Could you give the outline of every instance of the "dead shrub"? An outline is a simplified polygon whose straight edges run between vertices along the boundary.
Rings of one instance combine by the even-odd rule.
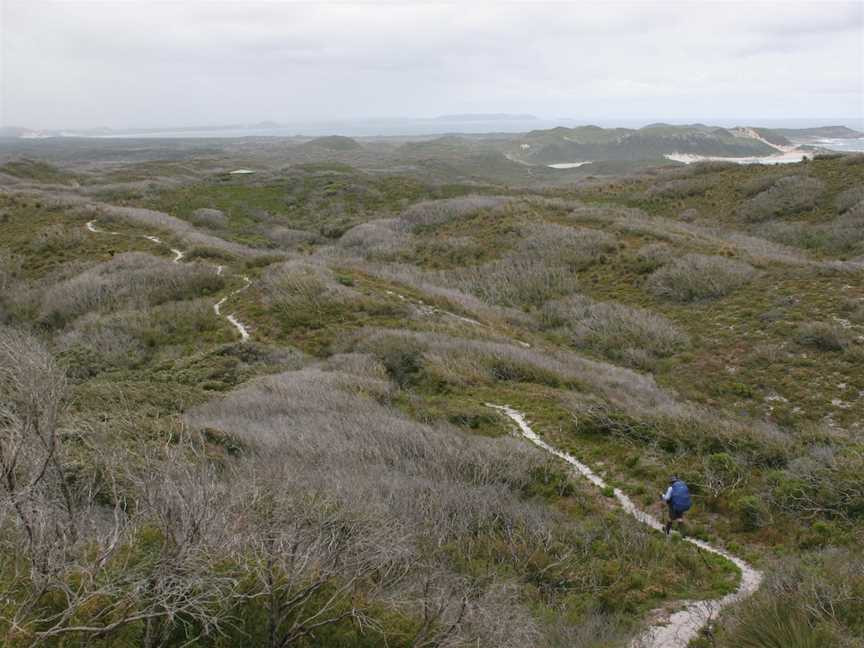
[[[498,208],[508,203],[510,199],[506,197],[473,195],[458,198],[424,201],[411,206],[401,214],[398,220],[398,227],[403,230],[408,231],[418,228],[426,228],[438,226],[455,220],[464,218],[481,210]]]
[[[658,358],[667,356],[688,346],[688,336],[662,315],[612,302],[595,302],[581,295],[546,304],[543,310],[543,320],[547,325],[566,332],[573,346],[595,350],[614,360],[624,361],[641,369],[650,369]]]
[[[286,247],[290,248],[308,244],[312,244],[320,242],[321,238],[313,232],[289,228],[277,225],[266,229],[262,232],[265,237],[271,240],[281,247]]]
[[[339,245],[344,248],[366,258],[385,260],[394,260],[400,257],[412,255],[414,247],[413,237],[402,230],[395,219],[383,219],[360,224],[347,231],[339,240]]]
[[[209,266],[188,263],[180,264],[142,253],[128,252],[116,256],[48,289],[42,299],[42,317],[47,321],[65,321],[91,311],[109,311],[124,307],[138,307],[194,297],[214,292],[224,287],[224,279],[216,275]]]
[[[748,264],[723,257],[694,254],[688,254],[657,270],[649,276],[646,286],[651,293],[657,296],[681,302],[690,302],[700,300],[717,298],[727,295],[750,282],[755,274],[754,269]]]
[[[220,229],[226,227],[228,223],[227,217],[221,210],[209,208],[200,208],[192,211],[189,215],[189,220],[196,225]]]

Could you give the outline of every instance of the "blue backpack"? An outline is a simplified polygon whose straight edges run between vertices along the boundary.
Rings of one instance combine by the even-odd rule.
[[[685,512],[691,508],[692,504],[688,486],[682,481],[678,480],[671,485],[672,490],[670,499],[670,503],[673,509],[680,512]]]

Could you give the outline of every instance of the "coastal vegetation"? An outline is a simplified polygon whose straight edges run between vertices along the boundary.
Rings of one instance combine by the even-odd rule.
[[[864,167],[855,156],[822,156],[791,165],[663,164],[594,175],[580,169],[561,171],[504,160],[486,168],[452,140],[385,146],[341,137],[288,144],[155,145],[116,164],[120,144],[60,144],[41,161],[9,159],[0,168],[0,637],[7,646],[438,646],[624,646],[655,617],[687,600],[716,599],[736,590],[741,573],[729,561],[648,529],[615,505],[614,488],[655,514],[670,473],[685,478],[695,497],[686,532],[741,556],[766,574],[762,587],[708,623],[694,647],[857,645],[864,639],[860,547],[864,534],[862,418],[864,414]],[[526,414],[542,439],[592,467],[611,487],[596,490],[557,459],[514,435],[511,421],[486,404],[509,405]],[[734,136],[694,127],[688,138],[726,147]],[[578,128],[579,146],[599,146],[604,133]],[[639,137],[670,138],[669,128],[657,124]],[[255,175],[228,177],[225,170],[249,166]],[[762,154],[763,143],[747,148],[722,153]],[[249,328],[247,341],[227,316]],[[532,147],[548,134],[528,133]]]

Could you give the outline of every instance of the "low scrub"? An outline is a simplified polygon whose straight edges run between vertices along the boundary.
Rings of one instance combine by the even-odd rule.
[[[782,244],[807,249],[819,250],[831,254],[858,254],[864,251],[864,202],[844,212],[829,222],[817,223],[789,221],[772,221],[766,223],[759,229],[763,236]]]
[[[400,228],[404,230],[413,230],[419,228],[432,228],[456,220],[465,218],[481,210],[498,208],[506,204],[510,199],[505,197],[487,196],[474,196],[427,201],[420,202],[408,208],[399,216],[398,223]]]
[[[585,358],[574,353],[561,351],[551,355],[538,350],[516,346],[508,342],[458,338],[441,334],[369,329],[361,332],[361,337],[354,343],[359,350],[381,357],[383,349],[392,345],[394,339],[407,340],[411,348],[421,356],[423,370],[432,374],[436,383],[442,383],[454,389],[493,384],[499,380],[517,381],[556,386],[576,385],[627,411],[659,414],[679,411],[679,405],[670,394],[658,386],[652,377],[618,366]]]
[[[694,254],[688,254],[653,272],[647,280],[647,288],[654,295],[680,302],[689,302],[717,298],[727,295],[750,282],[755,274],[754,268],[748,264],[723,257]]]
[[[739,207],[738,214],[742,219],[752,222],[759,222],[768,220],[772,218],[792,215],[809,210],[816,206],[817,201],[824,191],[824,184],[816,178],[806,176],[796,175],[779,178],[768,188],[752,197]]]
[[[216,275],[211,266],[184,263],[179,264],[143,253],[130,252],[117,255],[109,261],[97,265],[67,280],[57,284],[45,292],[42,302],[42,318],[50,322],[63,322],[92,311],[109,311],[124,307],[137,307],[190,298],[215,292],[224,287],[224,279]]]
[[[414,248],[413,237],[399,228],[398,223],[395,219],[383,219],[360,224],[345,232],[339,240],[340,247],[366,258],[387,261],[409,256]]]
[[[310,245],[321,241],[321,237],[312,232],[298,229],[294,229],[277,225],[262,229],[263,236],[277,244],[280,247],[292,248],[304,245]]]
[[[644,273],[653,272],[670,261],[673,257],[673,250],[668,244],[662,243],[654,243],[640,247],[632,257],[632,262],[637,272]]]
[[[543,223],[525,230],[526,236],[515,250],[503,258],[483,265],[439,275],[443,281],[461,290],[474,294],[487,303],[514,307],[539,306],[546,301],[572,293],[577,289],[576,277],[579,272],[595,264],[603,262],[618,250],[615,237],[594,229],[569,227]]]
[[[647,197],[654,197],[678,199],[703,195],[716,184],[716,179],[708,177],[695,177],[684,179],[672,180],[651,186],[646,192]]]
[[[800,325],[796,334],[795,339],[798,344],[816,349],[821,351],[838,352],[846,349],[849,342],[848,335],[840,327],[824,322],[810,322]]]
[[[755,595],[739,605],[731,614],[731,618],[719,628],[719,640],[713,644],[725,648],[811,648],[857,646],[864,642],[864,624],[860,615],[861,603],[864,598],[864,563],[859,552],[847,549],[827,549],[795,558],[785,558],[768,566],[766,581]]]
[[[834,206],[838,213],[842,213],[847,211],[864,203],[864,187],[853,187],[838,194],[834,201]]]
[[[490,304],[512,307],[540,306],[544,302],[576,291],[578,287],[575,273],[566,267],[549,265],[541,258],[526,256],[500,260],[471,268],[440,275],[441,282],[467,293],[473,294]]]
[[[668,356],[688,345],[688,336],[663,316],[649,311],[612,302],[595,302],[583,296],[576,296],[546,304],[542,313],[543,321],[546,326],[564,331],[574,346],[595,350],[612,359],[645,369],[651,368],[657,358]]]
[[[218,229],[223,228],[228,225],[228,220],[225,214],[221,210],[210,208],[200,208],[192,211],[189,215],[189,220],[196,225],[209,227]]]

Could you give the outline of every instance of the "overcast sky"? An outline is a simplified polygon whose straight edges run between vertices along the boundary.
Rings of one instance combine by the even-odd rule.
[[[533,113],[544,117],[694,119],[716,117],[864,117],[864,2],[574,2],[294,2],[288,1],[122,0],[90,1],[0,0],[0,124],[36,127],[155,127],[269,121],[281,122],[481,112]]]

